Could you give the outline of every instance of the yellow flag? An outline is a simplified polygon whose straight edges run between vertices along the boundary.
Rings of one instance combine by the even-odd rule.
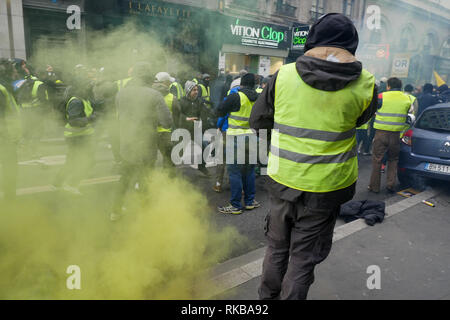
[[[445,82],[439,75],[436,71],[434,71],[434,75],[436,80],[437,87],[439,87],[444,84],[445,84]]]

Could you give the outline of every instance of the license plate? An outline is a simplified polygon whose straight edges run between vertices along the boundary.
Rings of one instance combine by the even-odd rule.
[[[425,165],[425,169],[429,171],[437,172],[441,173],[450,174],[450,166],[442,165],[438,164],[428,163]]]

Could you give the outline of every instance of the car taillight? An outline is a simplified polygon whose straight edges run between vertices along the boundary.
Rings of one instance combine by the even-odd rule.
[[[410,129],[406,131],[402,139],[402,142],[405,144],[409,146],[412,146],[412,139],[413,131],[414,130]]]

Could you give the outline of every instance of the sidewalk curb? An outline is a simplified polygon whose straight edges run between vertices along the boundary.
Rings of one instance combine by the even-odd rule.
[[[224,262],[214,267],[211,271],[211,280],[213,284],[213,289],[205,299],[211,298],[236,287],[262,275],[262,267],[265,251],[267,247],[263,247],[236,258]],[[435,190],[428,190],[406,199],[398,202],[386,207],[386,213],[385,220],[412,207],[422,202],[438,195],[439,192]],[[338,241],[366,228],[369,227],[362,218],[338,227],[334,230],[333,243]]]

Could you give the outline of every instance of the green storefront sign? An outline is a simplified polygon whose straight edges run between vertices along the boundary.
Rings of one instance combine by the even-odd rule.
[[[308,36],[310,27],[308,26],[302,26],[298,27],[294,27],[292,31],[292,47],[291,45],[292,50],[303,50]]]

